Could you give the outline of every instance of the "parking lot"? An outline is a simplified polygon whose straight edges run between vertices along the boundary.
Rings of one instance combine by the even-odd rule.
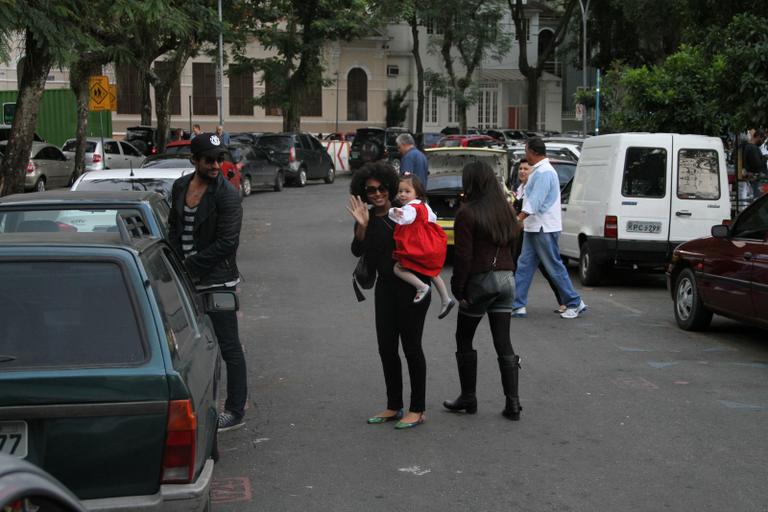
[[[599,288],[579,288],[590,308],[584,316],[568,323],[551,312],[556,305],[545,282],[538,277],[531,292],[527,319],[514,319],[512,341],[523,360],[519,383],[523,410],[521,422],[510,422],[501,417],[503,398],[487,324],[481,324],[476,343],[479,354],[478,415],[468,416],[446,413],[440,404],[459,392],[454,356],[455,313],[438,321],[438,305],[432,304],[423,336],[427,362],[427,408],[424,426],[398,433],[386,425],[366,425],[365,419],[384,407],[384,388],[373,328],[373,296],[358,304],[350,284],[355,261],[349,250],[353,222],[344,208],[349,179],[341,174],[332,186],[313,181],[303,188],[288,187],[280,194],[257,192],[244,200],[244,221],[238,260],[244,279],[241,285],[241,333],[249,366],[250,397],[246,428],[220,435],[221,460],[215,468],[214,509],[223,511],[496,510],[768,510],[768,490],[765,486],[768,415],[768,348],[764,331],[716,317],[709,332],[689,333],[677,328],[663,275],[615,273]],[[570,269],[577,288],[576,267]],[[442,277],[450,279],[449,264]]]

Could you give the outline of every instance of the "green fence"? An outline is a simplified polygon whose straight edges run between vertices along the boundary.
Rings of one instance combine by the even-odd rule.
[[[49,89],[44,91],[41,105],[38,115],[36,132],[46,141],[61,147],[67,139],[74,138],[76,133],[77,119],[76,101],[75,96],[71,89]],[[90,112],[88,119],[88,136],[112,137],[112,125],[111,112],[107,111],[100,112]],[[0,91],[0,103],[15,103],[18,92],[14,91]]]

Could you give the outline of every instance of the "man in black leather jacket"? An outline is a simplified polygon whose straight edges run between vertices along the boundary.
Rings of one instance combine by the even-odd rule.
[[[204,133],[196,136],[191,142],[192,160],[196,171],[173,182],[171,197],[171,212],[169,218],[169,241],[182,258],[185,266],[198,290],[223,289],[235,289],[240,280],[236,257],[242,220],[242,208],[239,192],[222,176],[221,165],[224,161],[225,146],[216,134]],[[245,359],[239,338],[236,311],[209,313],[227,369],[227,395],[224,410],[218,417],[218,427],[220,432],[242,427],[247,394],[247,379]]]

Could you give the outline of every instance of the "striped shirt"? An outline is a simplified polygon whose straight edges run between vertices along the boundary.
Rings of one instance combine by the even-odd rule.
[[[183,229],[181,237],[183,257],[185,259],[195,254],[193,233],[194,229],[194,222],[195,216],[198,206],[191,208],[184,204],[184,210],[183,223],[182,225]]]

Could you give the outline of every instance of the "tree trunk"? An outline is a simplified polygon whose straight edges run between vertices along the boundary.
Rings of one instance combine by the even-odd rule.
[[[457,102],[456,108],[459,125],[460,133],[465,134],[467,133],[467,105],[465,101],[463,101],[464,95],[464,89],[456,90],[460,93],[459,96],[462,100]]]
[[[413,43],[412,52],[416,66],[417,76],[417,103],[415,129],[415,133],[421,133],[423,130],[424,106],[425,93],[424,88],[424,69],[420,54],[420,46],[418,30],[418,21],[415,13],[410,20],[411,31],[413,39]]]
[[[538,130],[538,111],[539,89],[539,75],[536,71],[536,68],[530,68],[530,72],[526,75],[527,83],[527,101],[528,105],[527,120],[527,128],[534,131]]]
[[[141,97],[140,124],[146,126],[152,126],[152,104],[150,92],[150,78],[149,67],[152,63],[140,63],[139,66],[138,73],[139,89],[141,93]]]
[[[0,197],[12,193],[23,192],[25,172],[28,164],[40,105],[47,77],[52,65],[53,58],[45,42],[36,40],[32,32],[27,30],[25,36],[25,55],[20,64],[22,68],[15,114],[6,150],[5,159],[0,167]]]
[[[84,60],[81,60],[74,63],[70,69],[70,85],[75,95],[76,99],[77,118],[76,137],[77,142],[75,154],[73,170],[75,178],[79,177],[85,170],[85,157],[87,144],[88,116],[89,111],[88,107],[89,99],[89,76],[99,74],[101,66]]]
[[[158,78],[154,81],[155,97],[155,109],[157,121],[157,140],[156,142],[158,153],[164,152],[170,133],[170,96],[173,89],[179,81],[182,71],[190,56],[195,50],[197,46],[196,41],[190,40],[186,44],[180,45],[179,49],[175,50],[170,61],[173,64],[168,68],[166,68],[164,73],[155,73]]]

